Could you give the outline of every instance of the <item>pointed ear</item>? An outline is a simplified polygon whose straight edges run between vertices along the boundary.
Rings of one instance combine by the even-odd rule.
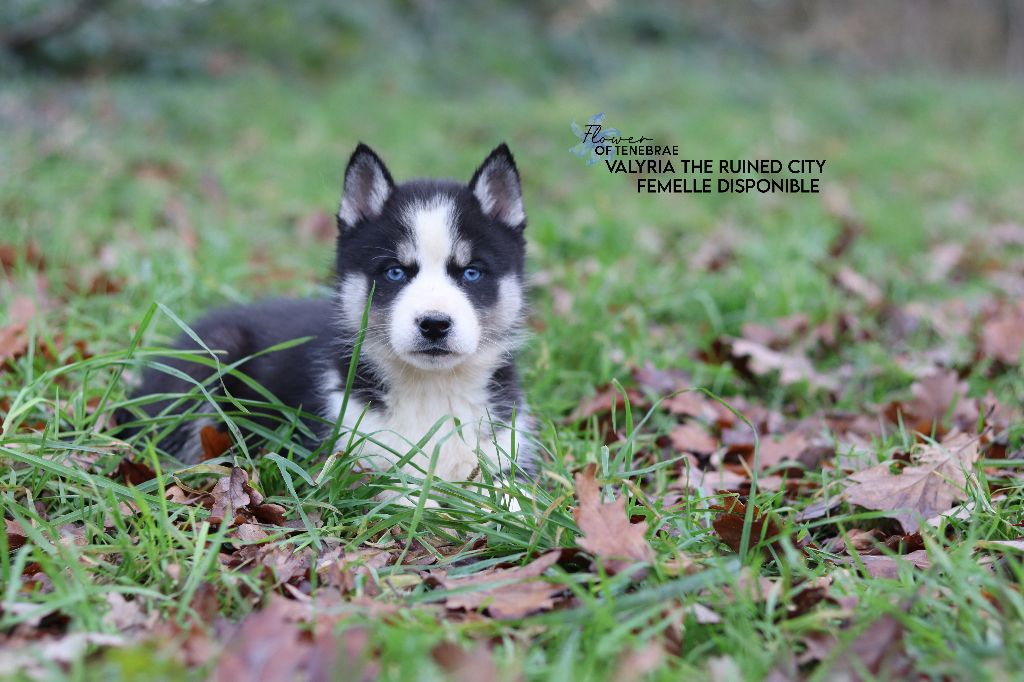
[[[360,142],[354,151],[346,168],[343,193],[338,214],[339,229],[351,228],[361,221],[371,219],[379,215],[394,186],[392,178],[388,170],[377,154],[368,146]]]
[[[513,157],[506,144],[502,143],[493,150],[473,175],[469,186],[485,214],[511,227],[525,227],[525,219],[519,175]]]

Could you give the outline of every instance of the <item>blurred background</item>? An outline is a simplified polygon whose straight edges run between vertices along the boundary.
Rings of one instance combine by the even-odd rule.
[[[86,341],[93,352],[122,349],[154,301],[188,320],[210,306],[279,294],[316,295],[328,284],[336,205],[345,161],[359,139],[374,145],[399,180],[420,174],[467,178],[498,141],[508,141],[523,173],[529,220],[534,339],[528,349],[528,382],[541,409],[564,414],[598,386],[647,363],[683,368],[699,383],[727,393],[741,385],[728,366],[707,362],[714,341],[753,324],[797,314],[844,329],[835,346],[813,358],[821,367],[852,367],[836,402],[854,405],[910,383],[912,359],[941,345],[946,364],[965,366],[972,351],[966,333],[984,296],[1018,296],[1024,276],[1006,245],[986,238],[1023,222],[1024,1],[1018,0],[692,0],[688,2],[601,0],[331,2],[326,0],[6,0],[0,4],[0,239],[8,254],[0,290],[5,296],[34,291],[51,332]],[[821,195],[638,195],[633,178],[612,175],[572,155],[572,127],[603,111],[608,126],[679,146],[687,158],[825,158]],[[867,304],[835,284],[838,255],[877,290]],[[966,325],[935,329],[950,300],[967,297]],[[160,315],[144,341],[163,344],[177,331],[177,323]],[[890,312],[911,304],[929,312],[895,319]],[[1007,277],[989,277],[997,260]],[[788,389],[767,387],[779,401]]]
[[[618,51],[666,44],[691,49],[726,48],[765,58],[826,62],[876,70],[911,67],[1024,76],[1024,4],[1016,0],[752,0],[655,0],[638,4],[619,0],[541,0],[463,3],[452,0],[414,0],[355,3],[310,0],[282,3],[269,0],[7,0],[0,9],[0,43],[5,49],[5,67],[14,73],[26,68],[70,75],[125,73],[221,76],[245,65],[259,64],[299,74],[329,76],[337,71],[379,63],[381,47],[389,51],[388,63],[417,65],[434,77],[459,79],[458,65],[421,63],[443,53],[473,52],[477,66],[495,69],[494,78],[517,76],[526,66],[550,74],[594,75],[613,69]]]

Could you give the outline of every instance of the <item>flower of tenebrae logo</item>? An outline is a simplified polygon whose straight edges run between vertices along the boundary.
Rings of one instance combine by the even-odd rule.
[[[622,132],[617,129],[602,126],[606,115],[602,112],[592,116],[585,127],[581,128],[574,119],[571,124],[572,133],[581,141],[569,150],[573,155],[586,160],[587,167],[593,165],[600,161],[612,158],[615,153],[614,146],[601,144],[608,138],[619,138]],[[599,145],[603,148],[599,151],[596,149]]]

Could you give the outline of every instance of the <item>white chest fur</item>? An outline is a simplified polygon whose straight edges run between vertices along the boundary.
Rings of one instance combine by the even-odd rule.
[[[525,434],[517,428],[513,439],[513,429],[490,410],[486,381],[457,373],[438,375],[416,373],[420,376],[410,376],[387,395],[382,405],[369,406],[351,398],[343,416],[342,433],[356,432],[355,447],[346,455],[357,459],[357,465],[365,469],[387,471],[411,452],[415,451],[403,469],[411,475],[419,477],[429,470],[433,459],[434,476],[449,481],[478,480],[482,458],[494,471],[509,470],[509,461],[515,459]],[[343,391],[335,390],[328,394],[327,407],[330,417],[336,419],[341,410]],[[517,414],[516,424],[526,424],[527,414]],[[330,385],[338,386],[341,378],[336,371]],[[344,438],[338,444],[343,444],[350,439]]]

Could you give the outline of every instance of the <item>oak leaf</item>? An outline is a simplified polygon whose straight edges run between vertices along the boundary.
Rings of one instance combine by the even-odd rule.
[[[618,573],[635,562],[651,562],[655,554],[646,539],[647,522],[632,524],[625,510],[626,498],[620,497],[609,503],[602,503],[600,489],[595,477],[596,464],[591,463],[579,474],[574,477],[579,504],[572,514],[583,535],[578,542],[579,546],[602,560],[609,573]]]
[[[717,440],[710,435],[703,427],[690,423],[676,425],[669,434],[669,438],[674,449],[681,452],[690,452],[702,455],[708,455],[714,452],[718,446]]]
[[[428,574],[428,584],[459,592],[445,597],[445,604],[448,609],[472,611],[485,609],[490,616],[501,619],[512,619],[521,618],[536,612],[553,608],[556,596],[565,591],[565,586],[548,582],[540,579],[544,572],[559,561],[562,555],[562,551],[551,551],[524,566],[504,569],[489,569],[465,576],[449,577],[445,571]]]
[[[917,464],[905,467],[900,474],[893,474],[888,463],[883,463],[852,474],[850,478],[855,483],[842,493],[847,502],[869,509],[883,511],[886,516],[898,520],[906,533],[914,533],[919,529],[921,519],[928,519],[950,509],[956,501],[964,499],[968,473],[979,456],[979,440],[957,433],[938,445],[927,445],[920,456]]]

